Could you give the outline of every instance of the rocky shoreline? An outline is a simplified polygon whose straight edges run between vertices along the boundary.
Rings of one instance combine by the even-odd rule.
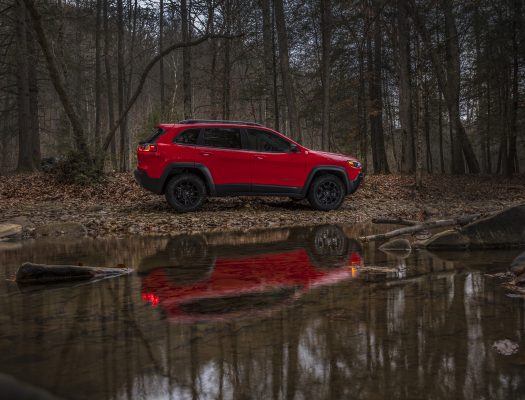
[[[297,203],[285,198],[223,198],[209,199],[201,211],[193,213],[179,214],[170,209],[163,197],[148,193],[137,185],[130,174],[117,173],[109,176],[104,182],[86,186],[57,184],[49,175],[39,174],[1,176],[0,181],[0,222],[22,226],[21,236],[25,238],[47,236],[81,236],[172,235],[210,231],[239,231],[272,227],[315,225],[328,223],[349,224],[369,221],[378,216],[403,218],[419,220],[474,213],[484,213],[499,210],[525,201],[525,177],[515,178],[511,181],[505,181],[500,178],[476,176],[433,176],[425,178],[424,189],[418,192],[414,189],[412,176],[367,176],[364,185],[353,195],[348,197],[340,210],[328,212],[313,211],[305,202]]]

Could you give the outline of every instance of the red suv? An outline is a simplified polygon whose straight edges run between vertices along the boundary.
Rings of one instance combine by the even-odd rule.
[[[330,210],[338,208],[346,196],[354,192],[362,182],[363,176],[361,163],[352,157],[307,149],[282,134],[255,123],[231,121],[187,120],[174,124],[160,124],[148,140],[140,143],[137,150],[138,164],[135,174],[136,181],[145,188],[157,194],[164,194],[169,204],[179,212],[188,212],[200,208],[206,197],[223,196],[284,196],[299,200],[307,197],[312,206],[319,210]]]

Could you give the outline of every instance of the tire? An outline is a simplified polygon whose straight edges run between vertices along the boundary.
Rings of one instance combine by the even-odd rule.
[[[187,212],[194,211],[200,208],[206,199],[206,188],[204,183],[201,178],[194,174],[188,173],[185,173],[176,175],[170,179],[165,188],[165,196],[168,203],[178,212]]]
[[[349,240],[339,226],[331,225],[323,225],[315,228],[307,242],[307,248],[312,264],[319,268],[338,268],[346,265],[349,253]]]
[[[325,211],[333,210],[339,208],[343,201],[345,196],[345,188],[341,179],[334,175],[330,174],[323,174],[314,179],[309,189],[308,196],[308,200],[312,207],[318,210]]]

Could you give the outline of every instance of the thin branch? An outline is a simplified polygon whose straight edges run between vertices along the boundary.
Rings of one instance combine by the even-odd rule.
[[[214,34],[207,34],[199,38],[188,42],[177,42],[166,48],[152,59],[144,69],[140,77],[139,82],[133,94],[127,104],[124,110],[116,122],[107,134],[102,145],[101,163],[116,131],[129,112],[139,96],[145,83],[149,73],[158,61],[173,51],[180,48],[197,46],[209,39],[219,39],[217,38],[230,39],[239,37],[239,35],[234,36],[230,35]]]

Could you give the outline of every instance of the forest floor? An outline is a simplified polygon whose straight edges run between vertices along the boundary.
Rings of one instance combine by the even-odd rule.
[[[525,176],[515,178],[509,181],[499,177],[467,176],[443,176],[435,175],[424,177],[424,187],[419,192],[414,189],[413,177],[374,175],[365,177],[364,185],[353,195],[348,197],[339,210],[327,212],[313,211],[306,202],[294,202],[285,198],[254,198],[242,197],[209,199],[200,211],[181,215],[170,209],[163,196],[152,195],[137,185],[131,174],[119,173],[108,176],[105,182],[86,186],[57,184],[50,175],[41,174],[0,176],[0,223],[15,220],[24,220],[25,236],[33,236],[36,228],[50,223],[74,221],[83,224],[90,236],[130,235],[171,235],[209,231],[244,230],[260,228],[334,223],[345,224],[368,221],[376,217],[399,217],[419,220],[498,210],[510,205],[525,203]]]

